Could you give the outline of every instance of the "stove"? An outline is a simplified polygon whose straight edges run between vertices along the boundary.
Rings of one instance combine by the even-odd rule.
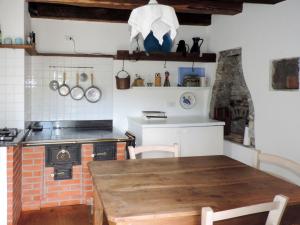
[[[8,141],[13,141],[14,139],[18,134],[18,129],[16,128],[0,128],[0,141],[5,141],[10,142]]]

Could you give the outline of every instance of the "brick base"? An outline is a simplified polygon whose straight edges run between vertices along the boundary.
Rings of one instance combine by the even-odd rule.
[[[8,201],[7,206],[8,215],[7,222],[8,225],[17,225],[18,220],[20,216],[22,206],[21,199],[21,190],[22,180],[21,176],[22,160],[22,154],[21,147],[9,147],[7,151],[7,193],[8,191],[7,196]]]
[[[22,185],[22,200],[23,204],[22,209],[23,211],[34,210],[47,207],[51,207],[68,205],[83,204],[91,205],[93,201],[93,191],[92,180],[88,168],[88,162],[92,161],[93,145],[91,144],[82,144],[82,164],[77,166],[73,166],[73,178],[70,180],[55,181],[51,175],[54,171],[54,167],[45,167],[45,146],[33,147],[27,147],[23,148]],[[117,160],[126,160],[126,143],[117,143]]]

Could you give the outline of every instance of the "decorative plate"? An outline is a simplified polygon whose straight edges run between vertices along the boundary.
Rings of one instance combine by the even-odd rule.
[[[183,93],[180,97],[180,103],[181,107],[185,109],[189,109],[193,108],[196,103],[196,98],[194,94],[190,92],[187,92]]]

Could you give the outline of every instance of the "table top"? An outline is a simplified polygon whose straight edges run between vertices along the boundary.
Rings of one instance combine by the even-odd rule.
[[[272,201],[275,195],[280,194],[288,196],[290,206],[300,204],[300,187],[274,177],[264,172],[255,169],[225,156],[203,156],[199,157],[190,157],[117,161],[111,161],[91,162],[89,166],[93,179],[96,190],[100,196],[106,214],[109,220],[115,222],[120,222],[177,216],[187,216],[200,215],[202,207],[211,207],[216,211],[223,210],[255,204]]]

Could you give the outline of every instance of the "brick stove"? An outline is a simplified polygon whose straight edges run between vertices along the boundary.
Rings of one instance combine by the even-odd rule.
[[[7,225],[16,225],[21,213],[22,207],[21,199],[22,193],[22,176],[21,172],[22,166],[22,150],[21,146],[11,146],[7,148]]]
[[[37,210],[41,208],[59,206],[81,204],[86,204],[91,205],[92,203],[93,190],[92,185],[92,180],[87,166],[88,162],[93,161],[93,144],[81,144],[81,165],[73,165],[73,175],[72,179],[64,180],[54,180],[52,175],[54,172],[54,167],[45,167],[45,146],[29,147],[24,147],[22,153],[22,211]],[[126,142],[117,142],[117,151],[116,156],[117,160],[126,160]]]

